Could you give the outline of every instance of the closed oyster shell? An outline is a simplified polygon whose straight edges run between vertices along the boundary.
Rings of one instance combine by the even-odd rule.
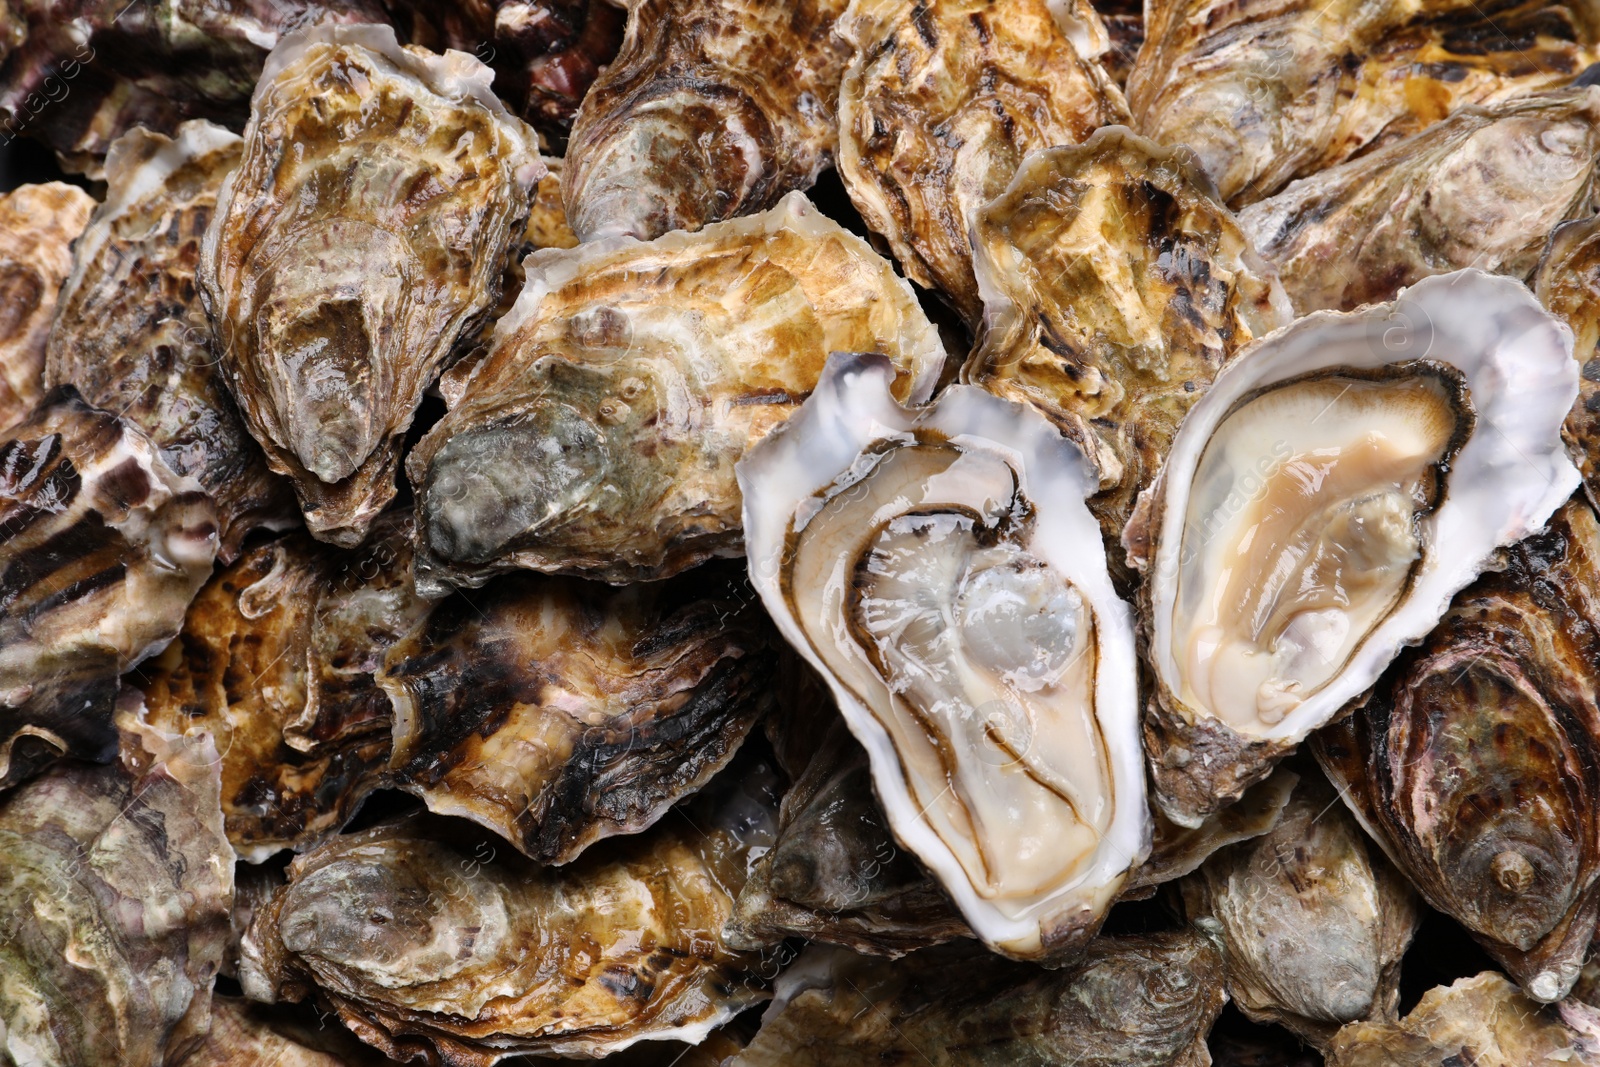
[[[817,212],[799,193],[768,213],[644,243],[625,238],[536,253],[526,261],[527,281],[514,309],[497,326],[493,347],[480,363],[455,367],[442,383],[451,410],[412,451],[406,468],[417,491],[417,585],[423,595],[440,596],[452,586],[480,586],[493,574],[519,567],[596,577],[616,583],[668,576],[714,556],[738,555],[742,548],[739,493],[733,468],[748,446],[789,416],[816,385],[830,351],[887,352],[901,373],[896,394],[920,402],[931,393],[946,356],[907,284],[863,242]]]
[[[1274,194],[1292,179],[1305,177],[1432,125],[1464,104],[1492,104],[1529,91],[1563,84],[1600,57],[1600,16],[1587,0],[1512,0],[1481,6],[1468,0],[1434,0],[1408,5],[1363,3],[1358,0],[1280,3],[1211,0],[1151,0],[1145,25],[1146,39],[1127,82],[1135,129],[1164,143],[1189,145],[1230,203],[1250,203]]]
[[[1531,94],[1485,108],[1466,106],[1426,131],[1290,185],[1283,192],[1241,211],[1238,221],[1263,255],[1275,264],[1298,314],[1392,299],[1400,289],[1429,276],[1471,266],[1523,279],[1535,268],[1548,233],[1561,221],[1594,213],[1593,173],[1600,146],[1600,88],[1586,87]]]
[[[105,763],[115,755],[117,739],[113,719],[120,674],[161,648],[179,631],[186,607],[211,571],[218,544],[215,509],[196,481],[173,474],[153,444],[137,429],[111,414],[85,405],[70,388],[52,391],[28,419],[0,434],[0,717],[0,788],[19,782],[59,755]]]
[[[254,97],[241,163],[221,188],[197,277],[239,408],[274,470],[291,477],[312,535],[348,547],[360,542],[373,519],[393,497],[402,438],[422,397],[460,337],[493,306],[504,253],[526,217],[529,191],[543,172],[532,130],[507,112],[488,87],[492,72],[470,56],[452,51],[441,57],[399,47],[390,28],[325,26],[292,35],[273,51]]]
[[[106,159],[107,198],[74,248],[73,271],[62,288],[49,339],[45,381],[51,386],[71,384],[92,404],[117,413],[146,432],[176,473],[194,476],[217,503],[223,561],[234,558],[245,535],[260,525],[284,528],[297,518],[290,487],[269,472],[259,447],[243,425],[213,353],[210,327],[196,292],[194,278],[203,234],[213,214],[221,182],[240,160],[239,137],[211,123],[196,121],[180,126],[174,139],[136,127],[112,146]]]
[[[94,200],[75,186],[55,182],[39,185],[23,185],[0,197],[0,431],[23,419],[45,393],[44,376],[47,341],[60,287],[72,269],[71,243],[83,230],[95,206]]]
[[[1127,121],[1126,103],[1096,58],[1107,48],[1106,30],[1088,4],[1036,0],[853,0],[838,29],[856,50],[839,95],[839,170],[852,200],[868,226],[884,237],[909,278],[942,294],[973,325],[984,309],[973,273],[969,220],[971,213],[1003,190],[1024,156],[1032,150],[1082,141],[1099,126]]]
[[[1361,709],[1317,736],[1315,749],[1355,812],[1434,907],[1458,920],[1536,1001],[1559,1000],[1576,981],[1600,916],[1600,710],[1600,529],[1588,504],[1578,498],[1559,510],[1546,527],[1505,551],[1504,565],[1460,592],[1425,642],[1401,656]]]
[[[1158,810],[1152,813],[1153,827],[1151,852],[1145,862],[1130,875],[1120,899],[1145,899],[1153,895],[1155,887],[1193,872],[1212,855],[1225,847],[1257,838],[1273,830],[1284,816],[1300,776],[1286,766],[1281,766],[1267,778],[1250,787],[1238,801],[1209,815],[1198,827],[1184,827],[1169,820]]]
[[[1574,354],[1582,365],[1578,395],[1562,431],[1583,477],[1591,502],[1600,501],[1600,308],[1600,216],[1563,223],[1553,231],[1532,284],[1541,303],[1570,327],[1575,337]]]
[[[201,1043],[182,1059],[172,1063],[170,1067],[383,1067],[393,1062],[362,1045],[338,1027],[325,1027],[315,1032],[279,1011],[235,997],[217,997],[212,1000],[211,1027]]]

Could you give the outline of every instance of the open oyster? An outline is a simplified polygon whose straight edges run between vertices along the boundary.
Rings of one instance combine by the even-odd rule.
[[[1421,281],[1393,304],[1308,316],[1271,335],[1225,368],[1179,428],[1164,466],[1126,534],[1131,559],[1146,570],[1140,608],[1154,685],[1143,726],[1157,801],[1172,820],[1189,826],[1236,797],[1292,747],[1373,685],[1400,648],[1430,631],[1452,596],[1484,568],[1495,550],[1540,527],[1579,483],[1558,432],[1578,386],[1569,335],[1519,283],[1471,270]]]
[[[1523,278],[1535,268],[1548,233],[1562,220],[1594,214],[1594,169],[1600,150],[1600,88],[1586,87],[1531,94],[1487,108],[1465,107],[1422,133],[1297,182],[1279,194],[1241,211],[1238,221],[1263,255],[1275,264],[1298,313],[1392,299],[1400,288],[1432,275],[1470,266]]]
[[[488,87],[492,72],[470,56],[455,51],[439,57],[397,46],[392,29],[378,26],[325,26],[291,35],[272,53],[254,98],[240,166],[223,184],[197,276],[239,408],[275,470],[291,476],[312,535],[344,546],[356,545],[393,494],[402,437],[422,397],[456,342],[493,305],[504,254],[527,214],[529,191],[543,172],[532,130],[509,114]]]
[[[788,192],[809,188],[828,160],[836,139],[834,108],[848,49],[831,31],[847,0],[794,0],[780,5],[758,0],[631,0],[621,52],[593,85],[579,109],[568,146],[563,190],[572,227],[584,242],[624,234],[648,240],[677,229],[689,230],[771,208]]]
[[[107,198],[74,248],[74,269],[62,289],[49,339],[45,379],[50,386],[71,384],[93,405],[116,412],[144,430],[176,473],[195,477],[217,503],[223,560],[233,559],[245,534],[258,525],[286,526],[296,515],[289,487],[268,471],[259,447],[242,424],[212,350],[210,327],[195,290],[194,278],[202,236],[211,219],[222,180],[239,162],[241,142],[237,136],[211,123],[196,121],[181,125],[174,139],[136,127],[113,145],[106,161]]]
[[[1146,39],[1127,82],[1136,129],[1162,142],[1191,146],[1230,203],[1249,203],[1273,194],[1292,179],[1307,176],[1433,124],[1463,104],[1494,103],[1532,90],[1560,85],[1600,58],[1600,15],[1587,0],[1511,0],[1482,6],[1453,0],[1433,0],[1409,5],[1361,3],[1357,0],[1295,0],[1289,3],[1212,0],[1151,0],[1145,25]]]
[[[887,352],[901,372],[896,395],[919,402],[930,395],[946,355],[907,284],[863,242],[817,212],[799,193],[767,213],[645,243],[625,238],[536,253],[526,261],[527,283],[482,362],[455,367],[441,383],[451,410],[411,452],[407,470],[418,497],[417,585],[423,595],[439,596],[453,585],[481,586],[492,574],[519,567],[588,575],[615,582],[664,577],[717,555],[737,555],[741,548],[740,499],[733,466],[750,444],[788,417],[815,386],[829,352],[841,350]]]
[[[968,229],[970,213],[1002,191],[1025,154],[1036,149],[1082,141],[1099,126],[1128,119],[1121,93],[1095,59],[1109,47],[1104,27],[1088,4],[1032,0],[854,0],[838,28],[856,50],[839,95],[839,170],[852,200],[869,227],[884,236],[909,278],[944,295],[969,323],[976,323],[984,310],[973,271]]]
[[[1535,293],[1546,308],[1563,319],[1575,334],[1574,354],[1582,366],[1579,395],[1567,417],[1563,431],[1582,474],[1591,501],[1600,501],[1600,316],[1600,215],[1566,222],[1553,231],[1534,280]]]
[[[1458,920],[1536,1001],[1562,998],[1576,980],[1600,918],[1600,718],[1593,696],[1600,688],[1600,528],[1590,507],[1580,497],[1557,512],[1546,528],[1506,550],[1504,564],[1460,592],[1424,644],[1403,654],[1362,708],[1317,736],[1316,749],[1355,812],[1435,908]]]
[[[61,285],[72,269],[71,243],[83,230],[95,206],[93,199],[75,186],[55,182],[38,185],[23,185],[0,197],[0,431],[23,419],[45,393],[44,374],[47,341]]]
[[[890,391],[895,369],[882,357],[839,354],[799,413],[750,452],[738,467],[752,580],[784,635],[828,681],[844,718],[870,755],[874,785],[895,836],[934,872],[976,934],[997,951],[1019,958],[1064,959],[1093,935],[1127,874],[1148,852],[1150,832],[1138,738],[1133,634],[1128,609],[1111,588],[1097,525],[1081,502],[1095,486],[1088,462],[1040,415],[969,386],[953,386],[920,412],[899,407]]]
[[[54,390],[27,420],[0,434],[0,724],[0,788],[17,783],[59,755],[102,762],[113,758],[118,738],[112,722],[120,674],[159,649],[179,631],[187,605],[211,571],[218,544],[215,509],[196,481],[174,474],[142,432],[113,415],[88,406],[69,389]]]

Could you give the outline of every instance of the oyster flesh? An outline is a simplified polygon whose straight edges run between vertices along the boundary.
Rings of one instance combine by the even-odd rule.
[[[973,269],[968,229],[970,213],[1002,191],[1025,154],[1036,149],[1082,141],[1099,126],[1128,121],[1122,94],[1096,59],[1110,48],[1104,25],[1084,0],[1075,4],[1046,0],[853,0],[838,29],[856,50],[839,92],[839,169],[851,199],[869,227],[884,237],[909,278],[940,293],[973,325],[984,311]]]
[[[412,451],[406,468],[417,494],[419,592],[432,597],[518,567],[591,576],[616,583],[668,576],[712,557],[741,552],[740,499],[733,467],[749,445],[788,417],[816,385],[830,351],[886,352],[901,372],[896,395],[919,403],[931,394],[946,352],[906,283],[861,240],[827,219],[798,192],[767,213],[645,243],[623,238],[537,252],[525,264],[527,280],[514,309],[497,325],[492,348],[481,361],[454,367],[441,384],[451,410]]]
[[[1427,635],[1453,596],[1489,563],[1494,551],[1540,527],[1580,482],[1560,440],[1560,427],[1578,387],[1569,334],[1518,282],[1471,271],[1425,279],[1388,305],[1308,316],[1269,336],[1224,369],[1181,425],[1158,479],[1145,494],[1125,537],[1132,561],[1146,571],[1140,605],[1154,692],[1146,707],[1143,732],[1157,801],[1172,820],[1189,826],[1236,797],[1296,744],[1372,686],[1400,648]]]
[[[1129,871],[1145,859],[1151,838],[1139,749],[1132,618],[1112,587],[1097,526],[1082,501],[1095,484],[1088,462],[1040,415],[969,386],[951,386],[930,408],[907,410],[890,394],[895,369],[881,356],[839,354],[797,415],[754,448],[739,465],[751,579],[784,636],[828,680],[843,716],[870,756],[873,783],[896,838],[933,872],[978,937],[1006,956],[1060,961],[1077,952],[1098,927]]]
[[[1579,497],[1558,511],[1545,528],[1506,550],[1504,564],[1461,591],[1423,644],[1404,653],[1361,709],[1317,736],[1316,749],[1352,808],[1433,906],[1459,921],[1536,1001],[1562,998],[1576,980],[1600,918],[1600,622],[1600,527],[1590,506]]]
[[[1591,502],[1600,501],[1600,216],[1564,222],[1552,232],[1532,286],[1544,307],[1559,316],[1574,332],[1576,357],[1582,366],[1579,395],[1567,417],[1564,434],[1583,477]]]
[[[193,283],[203,234],[212,216],[222,179],[239,163],[241,140],[235,135],[210,123],[195,121],[183,124],[172,139],[137,127],[112,145],[106,161],[107,198],[74,248],[73,272],[63,285],[49,338],[45,380],[49,386],[72,384],[89,403],[116,412],[145,431],[177,474],[194,476],[217,503],[223,560],[232,560],[246,534],[256,526],[285,527],[297,515],[289,487],[268,471],[259,447],[243,425],[213,353],[210,328]]]
[[[394,494],[401,441],[419,402],[460,337],[492,307],[505,252],[526,218],[529,192],[543,172],[532,130],[509,114],[488,87],[493,72],[463,52],[437,56],[397,46],[392,29],[379,26],[323,26],[288,36],[270,56],[254,98],[241,163],[223,184],[196,275],[240,411],[276,471],[290,476],[314,537],[353,547]]]
[[[77,187],[58,182],[21,186],[0,197],[0,431],[23,419],[45,393],[44,374],[47,341],[61,285],[72,269],[71,242],[81,234],[95,206],[94,200]]]

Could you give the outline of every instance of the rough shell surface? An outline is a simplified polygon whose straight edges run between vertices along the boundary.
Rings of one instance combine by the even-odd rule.
[[[1239,800],[1206,817],[1197,827],[1184,827],[1168,819],[1158,810],[1152,811],[1153,827],[1151,853],[1143,864],[1132,872],[1123,890],[1122,899],[1143,899],[1153,894],[1155,887],[1193,872],[1212,855],[1227,846],[1257,838],[1275,828],[1284,816],[1300,776],[1287,767],[1280,766],[1272,775],[1250,787]]]
[[[1553,231],[1532,285],[1541,303],[1566,323],[1574,335],[1574,354],[1581,364],[1579,395],[1568,416],[1563,431],[1574,460],[1582,474],[1591,502],[1600,501],[1600,216],[1563,223]]]
[[[0,197],[0,431],[23,419],[45,393],[44,377],[46,345],[61,285],[72,270],[71,242],[83,231],[96,202],[78,187],[54,182],[40,185],[23,185]]]
[[[384,1067],[392,1062],[356,1041],[339,1028],[307,1023],[284,1012],[235,997],[216,996],[211,1003],[211,1029],[199,1045],[181,1059],[171,1062],[171,1067]]]

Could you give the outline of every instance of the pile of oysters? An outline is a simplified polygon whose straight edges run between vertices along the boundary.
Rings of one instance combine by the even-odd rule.
[[[34,178],[0,196],[0,1062],[18,1067],[527,1066],[600,1059],[628,1067],[1312,1067],[1600,1066],[1600,457],[1600,1],[1580,0],[776,0],[12,0],[0,3],[0,144]]]

